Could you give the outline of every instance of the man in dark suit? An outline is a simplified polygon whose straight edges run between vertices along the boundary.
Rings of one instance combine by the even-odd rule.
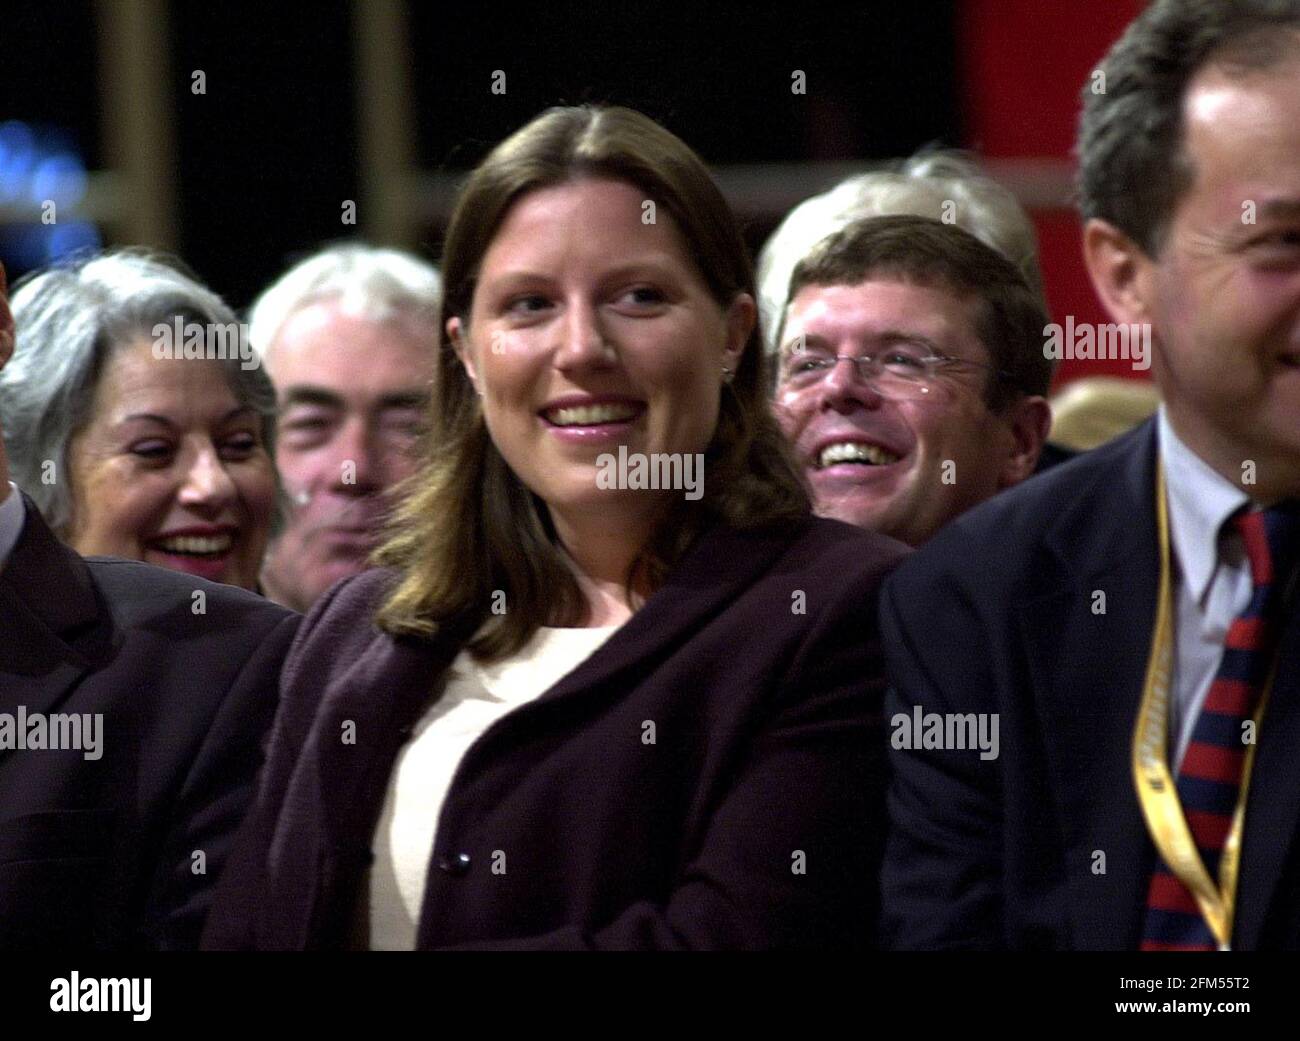
[[[1300,615],[1291,599],[1300,528],[1292,508],[1300,492],[1300,4],[1292,0],[1159,0],[1129,28],[1085,89],[1080,145],[1085,255],[1094,285],[1115,321],[1150,330],[1162,410],[1141,428],[966,513],[900,569],[882,593],[882,627],[891,675],[891,826],[883,878],[885,930],[893,946],[911,948],[1242,949],[1300,947]],[[993,735],[989,744],[972,748],[973,733]]]
[[[127,560],[83,560],[56,540],[32,504],[8,480],[8,463],[0,444],[0,949],[194,948],[230,839],[250,801],[262,740],[274,713],[279,666],[295,631],[297,616],[250,593]],[[0,267],[0,368],[14,353],[14,331]]]

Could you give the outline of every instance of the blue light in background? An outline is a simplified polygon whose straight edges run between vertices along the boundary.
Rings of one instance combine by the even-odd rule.
[[[72,252],[101,248],[102,242],[98,229],[93,223],[73,217],[73,212],[86,196],[88,177],[84,163],[68,131],[55,127],[34,127],[17,119],[0,123],[0,205],[39,210],[49,202],[56,204],[56,218],[53,224],[43,224],[38,220],[24,219],[0,225],[0,254],[19,271],[47,265]]]
[[[87,181],[86,171],[79,157],[69,153],[60,153],[41,159],[36,165],[30,177],[28,197],[34,205],[40,206],[49,199],[60,206],[72,207],[84,199]]]
[[[0,125],[0,202],[11,202],[23,195],[35,157],[35,136],[31,128],[19,121],[11,120]]]
[[[89,249],[98,249],[102,245],[98,230],[93,223],[85,221],[75,221],[49,227],[45,242],[47,263],[52,262],[72,252]]]

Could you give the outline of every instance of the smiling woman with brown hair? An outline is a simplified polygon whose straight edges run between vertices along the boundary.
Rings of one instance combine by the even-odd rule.
[[[698,156],[663,128],[629,109],[551,109],[496,148],[467,181],[446,237],[439,367],[425,456],[375,570],[336,587],[311,613],[286,667],[283,701],[259,797],[207,935],[210,947],[520,948],[861,947],[873,943],[882,812],[883,690],[874,618],[878,583],[905,551],[893,541],[810,516],[807,495],[766,404],[750,264],[733,217]],[[606,479],[614,455],[665,477],[702,466],[702,488]]]

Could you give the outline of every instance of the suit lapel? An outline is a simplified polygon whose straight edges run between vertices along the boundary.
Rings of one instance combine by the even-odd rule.
[[[24,496],[25,516],[22,534],[0,576],[0,711],[12,712],[21,704],[30,713],[47,713],[57,705],[107,648],[111,630],[100,607],[88,567],[77,555],[56,540],[29,499]]]
[[[1158,570],[1154,498],[1155,431],[1150,422],[1114,446],[1115,466],[1074,502],[1065,505],[1045,540],[1055,560],[1045,568],[1042,593],[1027,600],[1021,610],[1021,623],[1045,744],[1045,755],[1063,830],[1074,946],[1086,949],[1135,948],[1137,943],[1152,851],[1132,781],[1131,760],[1132,733],[1141,697],[1155,614]]]

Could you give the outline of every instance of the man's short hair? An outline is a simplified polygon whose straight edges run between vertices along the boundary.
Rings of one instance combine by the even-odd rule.
[[[992,368],[984,397],[991,411],[1000,412],[1021,396],[1047,394],[1055,364],[1044,351],[1044,331],[1050,320],[1039,295],[1032,290],[1014,264],[963,229],[924,217],[900,215],[857,220],[824,240],[794,268],[787,297],[791,301],[805,286],[853,286],[875,278],[895,279],[949,290],[959,296],[976,296],[982,304],[974,332],[988,352]]]
[[[904,160],[889,161],[872,170],[845,179],[826,192],[807,199],[791,210],[761,248],[757,266],[760,319],[766,350],[776,352],[778,334],[789,299],[786,294],[794,267],[823,239],[857,219],[910,213],[957,224],[1015,263],[1031,288],[1041,294],[1043,289],[1034,225],[1011,191],[988,174],[973,155],[950,150],[926,149]]]
[[[358,243],[333,244],[299,261],[261,294],[250,310],[249,340],[258,354],[264,358],[285,322],[302,307],[321,300],[339,299],[345,309],[368,320],[383,321],[397,314],[408,314],[429,327],[431,342],[436,343],[436,327],[441,285],[438,269],[418,257],[397,250],[376,248]]]
[[[1080,210],[1084,219],[1101,218],[1121,230],[1150,256],[1158,255],[1176,204],[1193,182],[1195,173],[1183,149],[1182,106],[1188,83],[1203,68],[1212,63],[1233,76],[1268,69],[1300,50],[1300,0],[1156,0],[1125,32],[1084,87],[1078,142]]]

